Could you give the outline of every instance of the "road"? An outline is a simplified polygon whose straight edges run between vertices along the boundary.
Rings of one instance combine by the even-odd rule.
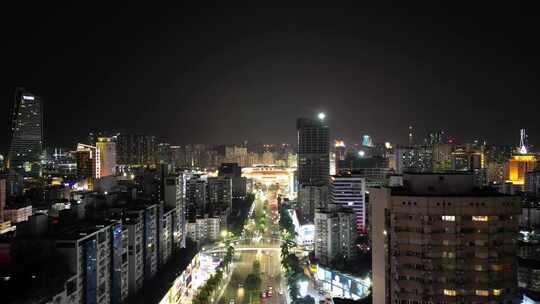
[[[275,199],[275,193],[267,192],[262,195],[258,195],[254,203],[254,211],[251,215],[252,220],[256,218],[258,213],[260,217],[261,212],[267,220],[267,228],[261,233],[257,232],[257,229],[252,228],[245,231],[245,235],[250,239],[249,243],[254,247],[274,248],[274,250],[262,250],[240,251],[236,252],[234,262],[234,271],[223,295],[219,303],[229,304],[233,299],[235,304],[246,303],[258,303],[279,304],[286,303],[284,296],[280,294],[282,288],[281,283],[282,276],[281,273],[280,245],[279,241],[269,239],[275,236],[275,232],[279,231],[279,225],[278,212],[267,206],[266,214],[264,205],[269,206],[269,201]],[[252,272],[253,264],[257,259],[260,263],[261,275],[261,290],[250,292],[245,288],[245,281],[247,276]],[[271,286],[273,289],[273,296],[261,299],[261,293],[266,290]]]

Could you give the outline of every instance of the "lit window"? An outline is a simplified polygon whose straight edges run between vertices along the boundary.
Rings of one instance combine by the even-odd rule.
[[[498,296],[502,294],[502,289],[493,289],[492,292],[494,296]]]
[[[488,221],[488,216],[473,216],[472,219],[474,221]]]
[[[455,216],[445,215],[444,215],[440,218],[444,221],[455,221]]]
[[[475,294],[478,296],[489,296],[489,291],[487,290],[475,290]]]
[[[502,271],[503,269],[503,265],[497,264],[493,264],[495,265],[491,265],[492,270],[495,271]]]
[[[449,296],[456,296],[456,290],[450,289],[444,289],[444,295]]]
[[[475,265],[474,267],[475,271],[484,271],[485,269],[483,265]]]

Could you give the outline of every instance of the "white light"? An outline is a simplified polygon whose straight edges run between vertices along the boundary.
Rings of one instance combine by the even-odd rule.
[[[23,95],[23,99],[26,100],[34,100],[34,96],[29,96]]]
[[[308,289],[308,281],[300,281],[298,284],[299,290],[299,294],[300,292],[301,297],[305,297],[307,295]]]
[[[326,116],[325,113],[321,112],[318,114],[318,118],[321,120],[324,120]]]
[[[365,155],[365,151],[362,150],[358,152],[358,153],[360,157],[364,157]]]

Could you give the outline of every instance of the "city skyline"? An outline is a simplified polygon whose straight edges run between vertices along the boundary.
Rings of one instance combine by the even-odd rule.
[[[261,140],[265,142],[294,142],[294,132],[288,131],[298,117],[325,110],[335,137],[350,141],[368,133],[377,141],[406,143],[409,124],[419,136],[441,128],[462,142],[482,137],[489,143],[517,144],[516,131],[524,127],[528,130],[532,144],[539,145],[540,131],[535,114],[539,108],[535,72],[539,67],[537,43],[528,38],[533,30],[531,18],[519,18],[520,8],[490,8],[470,7],[466,13],[454,8],[425,7],[408,9],[393,7],[315,9],[311,8],[235,9],[188,7],[166,10],[137,7],[126,8],[112,7],[105,11],[76,7],[60,8],[38,7],[24,9],[27,20],[6,36],[8,60],[0,90],[6,114],[16,86],[23,86],[44,100],[45,144],[61,147],[97,128],[132,133],[143,132],[165,138],[174,143],[225,143]],[[1,131],[0,142],[6,143],[8,134]],[[20,47],[46,44],[46,48]],[[0,149],[5,152],[7,148],[4,143]]]

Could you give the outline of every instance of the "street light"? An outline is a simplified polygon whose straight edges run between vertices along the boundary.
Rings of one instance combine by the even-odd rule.
[[[321,112],[318,114],[318,118],[321,120],[324,120],[326,116],[325,113]]]
[[[226,238],[228,234],[227,230],[222,230],[221,232],[221,236],[222,238]]]

